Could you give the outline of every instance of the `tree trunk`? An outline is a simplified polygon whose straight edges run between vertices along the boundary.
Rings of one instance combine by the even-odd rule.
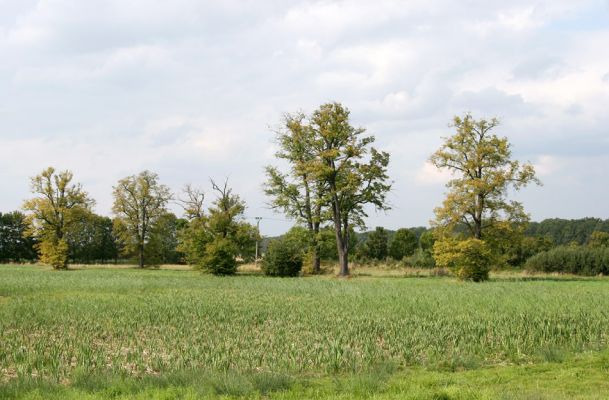
[[[142,241],[138,246],[139,268],[144,268],[144,244]]]
[[[348,251],[342,231],[340,222],[335,222],[335,226],[336,240],[339,262],[339,276],[344,277],[349,276],[348,259]]]
[[[320,274],[321,270],[321,260],[318,249],[318,248],[317,244],[313,249],[313,261],[312,259],[313,267],[313,273],[316,274]]]

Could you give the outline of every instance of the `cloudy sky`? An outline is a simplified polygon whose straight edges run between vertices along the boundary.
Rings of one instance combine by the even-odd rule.
[[[353,122],[377,137],[377,145],[392,154],[390,174],[395,183],[390,199],[394,209],[386,214],[371,214],[367,224],[392,228],[428,224],[434,206],[441,202],[446,177],[425,163],[429,156],[451,132],[448,123],[453,115],[469,111],[478,117],[498,116],[503,122],[497,133],[510,138],[516,158],[534,163],[544,186],[528,188],[516,194],[535,220],[551,217],[574,218],[588,216],[609,217],[609,0],[488,1],[406,0],[295,1],[289,0],[156,1],[0,0],[0,211],[16,210],[29,195],[29,178],[48,166],[71,170],[97,202],[96,212],[110,216],[112,187],[120,178],[148,169],[159,173],[162,182],[177,191],[187,182],[209,190],[208,178],[227,178],[248,203],[247,217],[266,216],[261,226],[263,234],[277,234],[291,225],[267,209],[261,189],[264,165],[273,163],[272,130],[285,112],[312,110],[325,101],[339,101],[351,109]]]

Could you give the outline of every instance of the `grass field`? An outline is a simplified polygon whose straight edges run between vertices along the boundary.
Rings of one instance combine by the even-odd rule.
[[[0,266],[0,398],[186,398],[213,397],[290,398],[535,399],[576,398],[594,399],[609,398],[609,280],[603,278],[533,277],[501,275],[484,284],[462,283],[446,277],[404,277],[394,272],[384,275],[360,270],[354,279],[337,279],[330,276],[287,279],[261,277],[252,272],[234,277],[218,278],[187,270],[142,270],[123,268],[89,268],[73,271],[54,271],[38,266]]]

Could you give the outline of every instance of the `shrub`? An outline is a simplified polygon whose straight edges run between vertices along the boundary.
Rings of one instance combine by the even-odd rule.
[[[52,239],[46,239],[39,243],[38,248],[40,252],[40,261],[51,266],[55,269],[66,269],[68,264],[69,245],[65,239],[54,240]]]
[[[234,244],[230,240],[222,238],[217,238],[205,246],[205,254],[202,260],[202,268],[207,271],[215,275],[234,275],[237,269],[236,254],[236,249]]]
[[[538,254],[528,259],[525,265],[526,270],[533,272],[550,272],[569,273],[579,275],[592,276],[601,274],[605,275],[609,275],[609,248],[602,247],[598,248],[594,248],[579,246],[562,246]]]
[[[470,238],[463,240],[457,240],[453,238],[447,238],[436,241],[434,245],[434,257],[438,267],[449,268],[459,279],[477,282],[487,280],[493,258],[493,254],[484,241],[478,239]]]
[[[265,275],[274,276],[297,276],[301,271],[303,263],[303,254],[300,244],[286,239],[276,239],[269,243],[262,265],[262,269]]]

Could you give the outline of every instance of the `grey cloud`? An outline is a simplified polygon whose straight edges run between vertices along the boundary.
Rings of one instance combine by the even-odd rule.
[[[392,202],[397,206],[389,216],[371,214],[369,225],[386,224],[390,227],[427,224],[435,204],[441,203],[442,186],[417,187],[416,173],[450,130],[447,125],[452,115],[469,110],[483,116],[499,115],[504,122],[499,133],[510,136],[516,155],[536,160],[541,154],[568,157],[591,155],[603,166],[608,145],[603,105],[609,101],[609,94],[598,87],[598,71],[593,79],[584,78],[588,68],[609,72],[609,59],[599,54],[584,60],[576,51],[592,39],[601,41],[605,32],[581,30],[576,36],[547,30],[552,21],[574,14],[575,7],[597,7],[597,3],[543,0],[531,7],[529,1],[476,1],[458,4],[447,0],[402,2],[395,0],[311,1],[297,0],[221,1],[178,0],[174,2],[42,0],[36,2],[4,1],[0,21],[0,86],[0,143],[2,150],[0,173],[10,192],[0,197],[0,210],[16,209],[28,195],[28,178],[49,164],[71,169],[98,201],[98,212],[109,214],[112,185],[121,177],[149,168],[159,173],[162,180],[176,190],[188,182],[205,186],[209,177],[228,177],[249,204],[248,213],[271,216],[260,188],[263,165],[273,161],[268,150],[272,136],[269,127],[277,124],[283,112],[310,111],[323,102],[337,100],[351,108],[354,122],[376,135],[378,147],[392,151],[391,175],[396,182]],[[534,214],[543,207],[543,196],[558,196],[565,187],[557,185],[530,193],[526,203]],[[278,233],[287,225],[268,223],[264,233]],[[560,99],[555,89],[564,87],[568,99]]]

